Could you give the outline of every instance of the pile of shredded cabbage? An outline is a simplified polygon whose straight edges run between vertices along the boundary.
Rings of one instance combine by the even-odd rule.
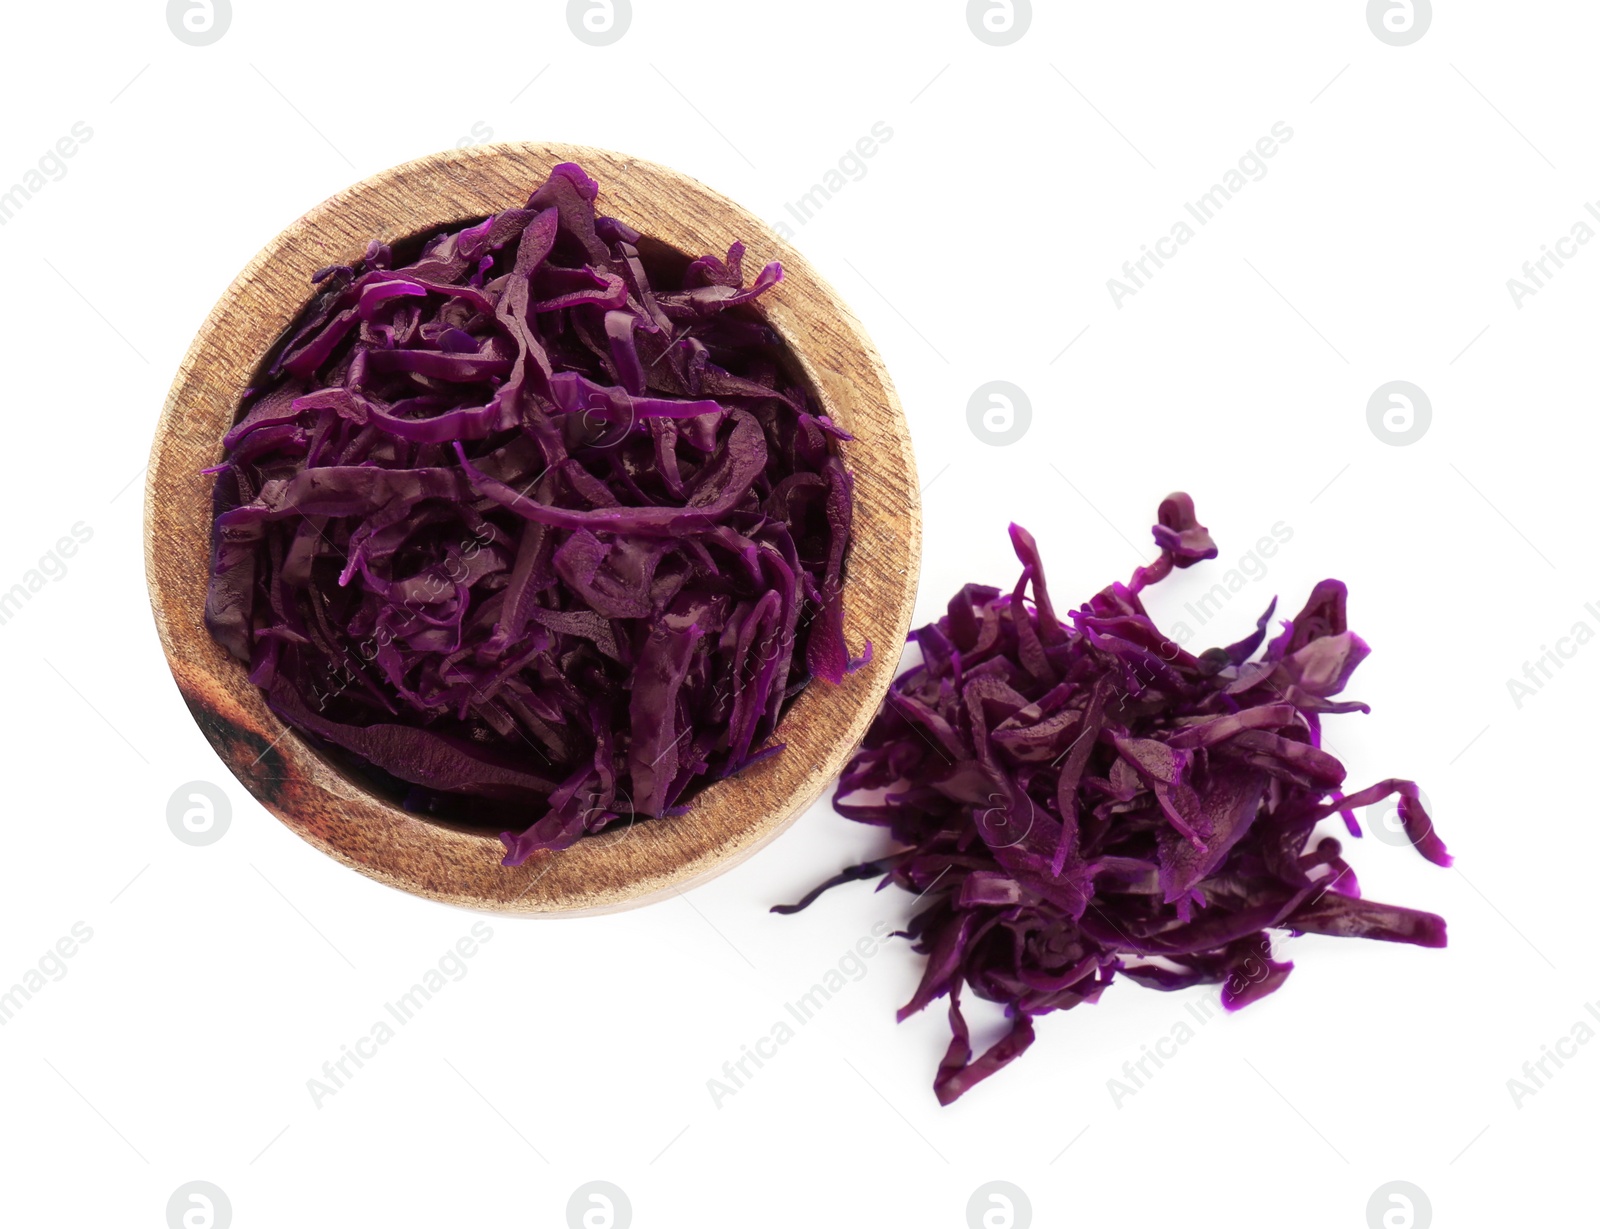
[[[933,1086],[945,1105],[1022,1054],[1033,1042],[1035,1016],[1096,1001],[1117,975],[1163,991],[1220,983],[1223,1005],[1238,1009],[1278,989],[1294,966],[1272,959],[1271,929],[1444,947],[1446,922],[1434,914],[1365,900],[1337,839],[1314,833],[1319,822],[1338,814],[1358,837],[1356,810],[1398,794],[1398,815],[1410,843],[1431,863],[1451,864],[1412,782],[1394,779],[1345,795],[1343,764],[1322,746],[1322,716],[1368,709],[1358,702],[1333,700],[1370,650],[1346,625],[1346,586],[1332,579],[1317,585],[1304,609],[1267,643],[1274,601],[1249,638],[1193,656],[1160,632],[1139,601],[1143,588],[1218,552],[1186,494],[1163,501],[1153,530],[1160,557],[1058,620],[1034,538],[1015,525],[1010,536],[1024,571],[1012,592],[968,584],[950,600],[946,617],[913,633],[923,663],[899,676],[836,792],[835,807],[844,816],[888,829],[897,851],[841,873],[783,912],[795,912],[838,883],[882,875],[924,902],[905,932],[928,960],[921,983],[900,1020],[947,996],[952,1039]],[[1005,1005],[1011,1031],[975,1060],[961,1007],[962,990]]]

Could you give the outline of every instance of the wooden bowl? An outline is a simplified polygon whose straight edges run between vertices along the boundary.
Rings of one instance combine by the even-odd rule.
[[[667,168],[616,153],[561,144],[509,143],[450,151],[391,168],[340,193],[296,221],[250,262],[210,313],[177,372],[157,429],[146,486],[146,568],[155,620],[171,670],[195,720],[228,767],[264,806],[311,844],[382,883],[435,900],[500,913],[562,915],[609,912],[659,899],[730,868],[777,835],[819,796],[859,742],[892,679],[910,623],[920,559],[920,511],[913,456],[901,407],[879,357],[858,321],[809,263],[748,212],[696,181]],[[372,238],[395,241],[518,205],[560,161],[576,161],[602,184],[597,208],[689,255],[723,252],[734,238],[748,244],[747,269],[780,260],[786,277],[759,301],[765,317],[786,340],[828,414],[856,436],[842,453],[856,480],[854,535],[843,592],[848,643],[872,640],[874,660],[837,687],[815,682],[794,701],[776,733],[787,750],[699,793],[682,817],[639,822],[508,869],[497,835],[414,816],[378,797],[308,746],[270,711],[242,666],[213,641],[202,623],[209,565],[212,480],[199,471],[221,460],[221,440],[261,359],[309,300],[312,271],[359,258]]]

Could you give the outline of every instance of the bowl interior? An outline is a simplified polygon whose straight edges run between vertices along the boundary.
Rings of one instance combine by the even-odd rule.
[[[402,807],[410,786],[336,746],[324,746],[293,731],[288,735],[350,784],[397,808]],[[512,803],[500,807],[481,799],[465,796],[455,800],[439,799],[437,810],[413,812],[419,820],[458,832],[495,835],[525,818]],[[637,245],[640,261],[653,285],[678,285],[695,256],[652,236],[642,236]],[[485,221],[485,214],[441,221],[395,241],[391,245],[396,268],[416,260],[427,241],[442,233],[459,230]],[[249,373],[248,387],[259,387],[283,346],[297,331],[316,305],[315,292],[307,294],[299,309]],[[820,403],[822,397],[787,341],[760,351]],[[725,314],[770,324],[757,301],[728,309]],[[681,798],[684,803],[692,802],[709,784],[698,781]],[[244,407],[238,406],[230,424],[244,417]],[[851,562],[847,553],[844,572],[848,584]],[[794,697],[784,704],[784,715],[793,707]]]
[[[392,169],[354,186],[308,213],[257,256],[213,309],[179,370],[158,427],[146,491],[147,571],[158,630],[179,688],[202,730],[234,773],[266,807],[311,843],[374,878],[421,896],[500,912],[564,914],[608,911],[658,898],[734,864],[777,834],[817,796],[859,740],[890,681],[910,620],[920,546],[917,488],[903,415],[880,361],[852,314],[803,259],[749,214],[686,176],[622,155],[570,146],[515,144],[452,151]],[[210,482],[199,471],[220,459],[222,436],[237,414],[241,395],[308,300],[311,271],[358,257],[374,236],[403,250],[445,227],[467,224],[515,204],[560,161],[576,161],[602,184],[598,207],[645,233],[639,247],[652,271],[669,275],[701,252],[722,252],[734,238],[744,240],[754,267],[778,259],[786,272],[757,313],[786,340],[785,366],[814,392],[823,410],[856,436],[841,451],[856,480],[855,523],[843,594],[849,643],[874,642],[875,661],[836,687],[816,682],[790,703],[778,730],[786,752],[695,793],[686,815],[621,827],[511,869],[500,866],[500,840],[482,825],[413,815],[395,806],[393,790],[315,750],[272,715],[238,663],[212,642],[201,620],[209,568]]]

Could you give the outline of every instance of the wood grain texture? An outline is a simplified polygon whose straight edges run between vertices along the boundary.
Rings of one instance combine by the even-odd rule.
[[[243,271],[213,309],[179,368],[157,428],[146,486],[146,571],[157,628],[176,682],[197,723],[233,773],[272,813],[314,846],[382,883],[435,900],[500,913],[562,915],[608,912],[662,898],[735,865],[783,830],[823,791],[857,745],[892,679],[910,623],[920,559],[920,511],[913,456],[901,407],[879,357],[857,319],[807,262],[751,214],[682,173],[613,152],[559,144],[509,143],[445,152],[385,171],[320,204],[271,242]],[[272,714],[240,665],[213,642],[202,623],[208,573],[212,481],[199,472],[222,459],[221,442],[258,362],[309,300],[312,271],[358,258],[374,236],[390,242],[517,205],[562,161],[576,161],[602,184],[597,208],[688,254],[721,253],[736,238],[748,244],[747,269],[780,260],[785,279],[759,301],[764,315],[791,347],[828,413],[857,437],[842,452],[856,479],[854,535],[844,587],[845,628],[852,647],[871,639],[875,659],[838,687],[814,682],[795,702],[777,729],[787,751],[702,791],[681,818],[642,821],[511,868],[501,866],[502,847],[496,836],[414,816],[376,797],[322,758]]]

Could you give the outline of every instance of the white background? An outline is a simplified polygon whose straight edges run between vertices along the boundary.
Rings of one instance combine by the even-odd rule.
[[[815,0],[803,5],[637,0],[627,36],[599,49],[571,35],[560,3],[240,0],[220,42],[185,46],[149,1],[6,7],[0,187],[18,179],[79,120],[94,137],[0,229],[7,445],[0,589],[20,581],[78,521],[94,536],[0,633],[8,712],[7,884],[0,910],[0,988],[82,921],[94,936],[0,1032],[5,1220],[21,1225],[159,1226],[172,1191],[199,1178],[228,1192],[236,1225],[562,1225],[573,1189],[599,1177],[627,1191],[637,1226],[965,1225],[968,1196],[994,1178],[1027,1191],[1036,1224],[1361,1227],[1378,1186],[1402,1178],[1427,1191],[1438,1226],[1577,1223],[1591,1217],[1599,1045],[1589,1044],[1518,1108],[1506,1084],[1600,999],[1591,943],[1596,858],[1592,701],[1600,647],[1586,646],[1520,708],[1506,683],[1600,602],[1594,555],[1594,333],[1600,245],[1590,245],[1519,308],[1505,284],[1600,198],[1594,137],[1596,6],[1448,3],[1414,46],[1388,47],[1369,31],[1362,3],[1039,3],[1026,36],[1002,49],[976,39],[955,0]],[[141,470],[168,381],[200,321],[245,261],[295,216],[356,179],[463,139],[555,139],[625,150],[693,174],[774,222],[880,119],[894,137],[794,238],[865,319],[905,400],[926,492],[922,622],[964,581],[1013,582],[1006,521],[1036,532],[1060,603],[1078,601],[1148,557],[1154,506],[1172,488],[1191,491],[1223,557],[1163,584],[1150,605],[1171,620],[1281,520],[1293,539],[1196,639],[1236,640],[1276,592],[1290,614],[1324,575],[1350,583],[1352,624],[1375,648],[1350,690],[1375,710],[1329,723],[1355,786],[1393,774],[1421,781],[1459,869],[1368,839],[1351,854],[1367,894],[1447,915],[1447,952],[1306,936],[1287,945],[1297,969],[1277,996],[1206,1027],[1135,1096],[1115,1104],[1106,1082],[1174,1026],[1191,998],[1117,984],[1097,1006],[1042,1019],[1033,1051],[947,1110],[929,1088],[947,1037],[942,1007],[897,1027],[921,961],[894,943],[720,1109],[706,1085],[879,920],[904,921],[907,898],[855,884],[791,919],[765,912],[880,844],[821,804],[752,861],[684,898],[619,916],[561,923],[491,919],[493,939],[409,1027],[319,1109],[305,1084],[463,935],[474,917],[372,884],[301,844],[228,777],[179,702],[148,617],[141,558]],[[1281,120],[1294,138],[1144,289],[1116,306],[1105,285]],[[167,830],[168,796],[196,778],[224,786],[235,814],[221,842],[191,849]],[[997,378],[1028,392],[1034,421],[1020,444],[992,448],[968,430],[967,396]],[[1368,430],[1368,396],[1396,378],[1427,390],[1434,420],[1419,443],[1394,448]]]

